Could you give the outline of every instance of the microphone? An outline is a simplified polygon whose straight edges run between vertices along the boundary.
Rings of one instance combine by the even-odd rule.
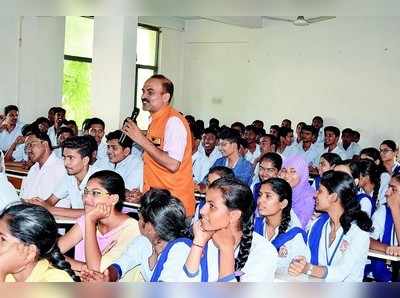
[[[131,115],[131,117],[128,117],[124,122],[129,118],[134,121],[136,121],[136,120],[138,116],[140,111],[139,108],[135,107]],[[119,139],[119,143],[121,143],[122,144],[125,140],[127,136],[127,135],[123,132],[120,138]]]

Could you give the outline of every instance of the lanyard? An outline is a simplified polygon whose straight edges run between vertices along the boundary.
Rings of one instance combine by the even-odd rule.
[[[329,223],[329,221],[328,220],[325,230],[325,243],[326,259],[327,265],[330,266],[339,247],[341,243],[344,236],[344,235],[343,231],[342,234],[329,260],[328,259],[328,250],[329,244],[327,238],[327,230]]]

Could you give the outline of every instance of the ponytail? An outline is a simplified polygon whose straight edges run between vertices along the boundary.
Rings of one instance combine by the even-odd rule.
[[[66,260],[64,256],[61,252],[57,244],[55,245],[54,245],[52,249],[46,257],[53,266],[68,273],[72,279],[76,282],[81,282],[80,277],[75,274],[75,273],[71,268],[70,262],[66,261]]]

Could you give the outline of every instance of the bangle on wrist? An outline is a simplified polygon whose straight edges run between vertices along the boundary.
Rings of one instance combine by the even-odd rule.
[[[192,242],[192,245],[203,249],[204,247],[204,246],[197,244],[194,242]]]

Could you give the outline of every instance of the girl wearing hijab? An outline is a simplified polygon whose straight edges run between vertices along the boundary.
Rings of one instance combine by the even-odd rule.
[[[309,176],[309,172],[307,164],[303,157],[295,155],[284,160],[282,168],[280,173],[280,177],[284,179],[289,183],[292,188],[293,192],[292,197],[292,208],[299,219],[302,227],[305,228],[310,220],[313,214],[315,203],[315,191],[310,185],[308,181]]]

